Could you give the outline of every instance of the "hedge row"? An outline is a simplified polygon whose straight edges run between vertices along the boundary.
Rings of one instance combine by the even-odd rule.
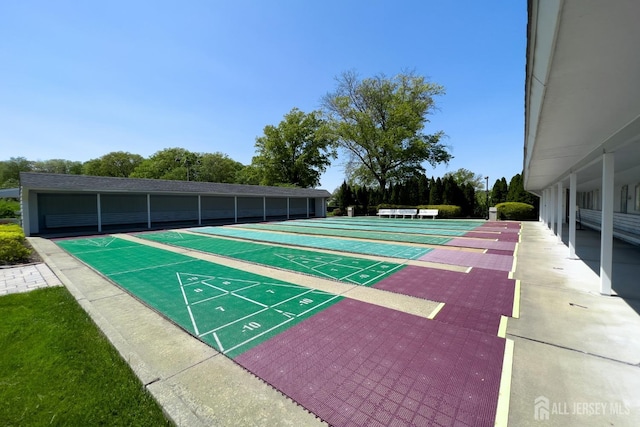
[[[535,207],[529,204],[518,202],[504,202],[496,205],[499,220],[531,220],[535,219],[536,214]]]
[[[27,260],[31,254],[31,250],[27,247],[24,232],[20,226],[16,224],[0,224],[0,263],[5,264],[9,264],[18,263]]]

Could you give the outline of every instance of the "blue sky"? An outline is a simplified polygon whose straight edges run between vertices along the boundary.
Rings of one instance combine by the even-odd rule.
[[[308,113],[319,108],[321,96],[336,89],[335,77],[350,69],[367,78],[382,73],[390,77],[408,69],[446,87],[446,95],[437,98],[438,110],[431,117],[426,132],[444,131],[454,159],[446,166],[426,170],[429,177],[464,168],[489,177],[489,183],[521,173],[524,130],[524,87],[526,32],[526,0],[412,0],[379,1],[343,0],[305,1],[301,0],[167,1],[32,1],[0,2],[0,161],[19,156],[32,160],[63,159],[85,161],[113,151],[126,151],[146,157],[164,148],[181,147],[194,152],[221,152],[246,165],[251,162],[256,137],[262,136],[265,125],[277,125],[294,106]],[[343,180],[342,156],[322,177],[321,187],[333,191]]]

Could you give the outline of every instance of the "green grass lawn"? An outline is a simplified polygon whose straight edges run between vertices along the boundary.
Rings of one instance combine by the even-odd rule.
[[[56,287],[0,297],[0,426],[50,425],[73,425],[84,426],[107,425],[146,426],[171,425],[153,398],[143,387],[130,368],[64,287]]]

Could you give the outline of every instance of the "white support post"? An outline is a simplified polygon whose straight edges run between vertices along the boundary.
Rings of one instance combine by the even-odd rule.
[[[150,194],[147,194],[147,221],[148,229],[151,229],[151,203]]]
[[[553,186],[549,188],[549,227],[551,231],[551,232],[555,234],[555,210],[556,212],[555,205],[555,186],[554,188]]]
[[[550,211],[549,206],[549,202],[550,198],[549,189],[545,189],[544,192],[544,222],[546,227],[547,225],[547,228],[550,228],[550,217],[549,213]]]
[[[577,179],[577,174],[574,172],[570,174],[570,181],[569,212],[569,259],[577,259],[576,254],[576,215],[577,199],[576,195]]]
[[[201,195],[198,195],[198,225],[201,226],[202,224],[201,204]]]
[[[541,222],[545,221],[544,220],[544,190],[543,190],[540,197],[539,198],[539,217],[538,221]]]
[[[563,187],[562,182],[558,182],[557,187],[557,228],[556,226],[558,242],[562,244],[562,233],[564,216],[563,213]]]
[[[100,193],[97,193],[97,216],[98,228],[98,232],[101,233],[102,231],[102,227],[101,208],[101,197]]]
[[[238,223],[238,209],[237,196],[234,196],[234,222],[237,223]]]
[[[613,216],[614,194],[614,153],[603,153],[603,159],[602,182],[602,207],[601,230],[601,252],[600,257],[601,261],[600,268],[600,293],[604,295],[611,295],[612,285],[612,264],[613,242]]]

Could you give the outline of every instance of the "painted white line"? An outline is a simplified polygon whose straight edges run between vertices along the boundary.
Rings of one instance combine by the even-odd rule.
[[[339,297],[339,295],[336,295],[331,298],[303,312],[298,314],[297,317],[299,317],[321,306],[326,304],[334,299]]]
[[[193,325],[194,329],[196,335],[199,336],[199,331],[195,320],[190,307],[191,306],[187,305],[187,309]]]
[[[288,318],[288,319],[256,335],[249,339],[237,344],[223,352],[225,354],[238,348],[258,338],[263,335],[268,333],[280,327],[293,320],[295,318]]]
[[[180,288],[182,292],[185,303],[188,307],[189,303],[186,294],[184,290],[184,287],[180,277],[180,275],[177,271],[176,274],[179,284],[180,284]]]
[[[158,265],[152,266],[136,269],[126,271],[107,274],[104,275],[108,276],[114,276],[118,275],[132,273],[147,270],[177,265],[188,263],[191,263],[195,261],[199,261],[196,259],[191,259],[189,260],[181,261],[173,263]]]
[[[229,292],[225,292],[225,293],[211,297],[198,301],[192,303],[191,305],[195,305],[211,301],[230,294]]]
[[[216,333],[214,331],[212,334],[217,344],[220,351],[224,353],[225,352],[224,348],[221,343]]]
[[[273,305],[272,307],[276,307],[280,305],[307,294],[312,292],[313,290],[314,289],[309,289],[306,291],[301,293],[282,301],[278,302],[278,303]]]
[[[239,298],[263,307],[267,307],[268,308],[269,306],[259,302],[235,293],[236,291],[230,292],[232,293],[230,294]]]
[[[211,333],[218,331],[226,327],[239,322],[241,321],[268,310],[268,308],[264,308],[262,309],[257,311],[253,313],[247,315],[241,318],[235,320],[224,325],[219,326],[213,329],[203,333],[198,336],[204,336]]]

